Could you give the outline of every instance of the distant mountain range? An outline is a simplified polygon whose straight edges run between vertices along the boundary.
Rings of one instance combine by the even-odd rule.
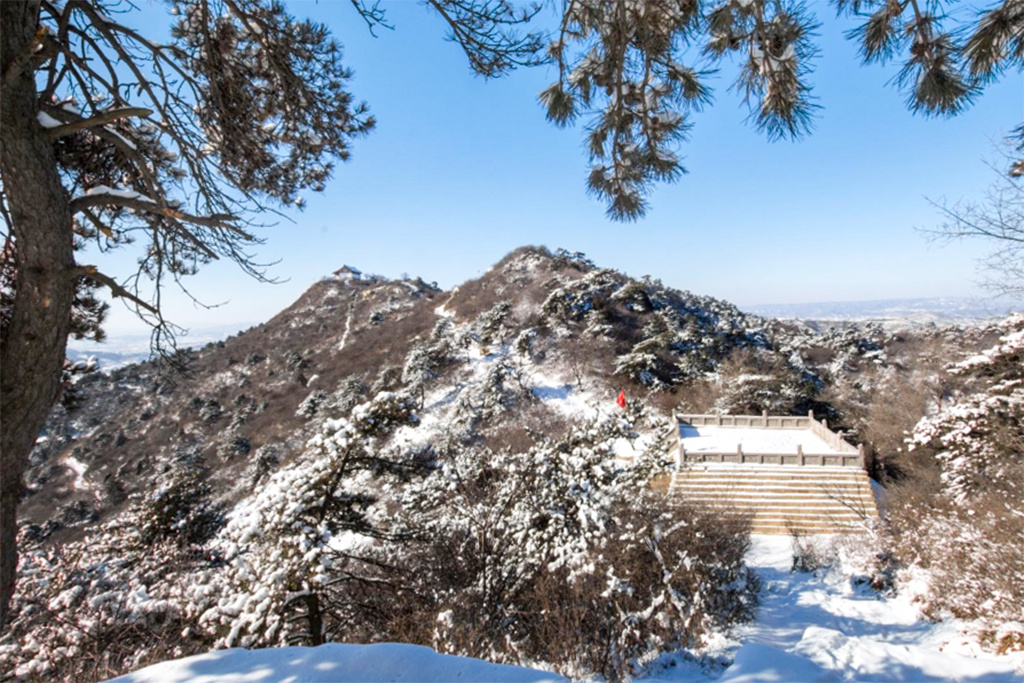
[[[827,302],[784,304],[766,304],[743,307],[747,312],[766,317],[785,319],[862,321],[873,320],[906,322],[911,324],[977,322],[1002,318],[1011,312],[1024,310],[1022,303],[955,297],[940,297],[838,302]]]
[[[151,336],[149,332],[127,332],[109,331],[107,341],[99,343],[88,340],[69,340],[67,354],[68,358],[76,361],[94,357],[102,370],[109,371],[123,366],[148,360],[151,355]],[[250,327],[254,324],[249,322],[191,328],[187,335],[181,335],[177,340],[179,348],[199,348],[211,342],[222,340],[228,336]]]
[[[913,325],[981,322],[1000,319],[1012,312],[1024,310],[1024,304],[962,297],[938,297],[857,301],[784,304],[763,304],[742,307],[746,312],[768,318],[820,321],[880,321],[895,325]],[[68,355],[73,361],[95,357],[105,372],[150,358],[150,334],[137,332],[123,333],[112,331],[105,342],[99,344],[89,341],[69,341]],[[179,348],[198,348],[210,342],[221,340],[251,326],[252,322],[225,325],[192,328],[187,336],[178,338]]]

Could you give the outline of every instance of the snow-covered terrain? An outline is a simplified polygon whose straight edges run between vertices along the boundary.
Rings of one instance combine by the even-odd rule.
[[[739,446],[746,453],[796,453],[800,449],[807,454],[832,454],[838,452],[821,438],[808,429],[772,429],[721,427],[716,425],[703,425],[699,426],[681,425],[680,430],[680,437],[687,452],[735,452]]]
[[[755,536],[748,562],[757,568],[763,581],[762,601],[756,621],[730,634],[740,645],[731,655],[734,661],[720,676],[704,674],[691,666],[659,673],[655,680],[716,680],[722,683],[760,681],[1021,681],[1024,676],[1024,652],[1010,657],[989,656],[964,643],[955,620],[934,625],[918,619],[918,610],[908,597],[884,597],[865,586],[855,586],[839,572],[823,573],[791,573],[792,551],[790,538],[775,536]]]
[[[190,372],[169,382],[159,364],[145,363],[110,373],[81,373],[38,444],[24,506],[27,545],[14,634],[0,641],[0,670],[74,682],[122,674],[164,657],[210,653],[135,680],[326,680],[492,678],[478,660],[441,658],[431,649],[367,648],[352,643],[404,642],[577,676],[629,677],[681,681],[935,679],[1023,680],[1024,653],[1000,658],[970,648],[1003,653],[1024,643],[1017,517],[1019,494],[1008,485],[987,509],[1010,511],[983,527],[972,490],[943,517],[929,519],[914,501],[890,491],[888,527],[920,534],[862,544],[871,557],[870,579],[899,586],[899,597],[877,595],[840,573],[792,574],[790,538],[759,539],[748,563],[763,581],[749,580],[743,533],[700,511],[663,509],[648,488],[675,454],[670,412],[806,415],[809,409],[855,416],[842,427],[891,454],[914,432],[916,455],[935,453],[933,500],[960,493],[955,481],[975,482],[972,464],[980,466],[986,491],[1020,476],[1003,474],[1008,459],[975,439],[960,450],[987,458],[957,456],[961,421],[978,414],[1015,436],[1022,422],[1006,391],[1018,391],[1020,322],[1009,321],[999,347],[982,353],[1000,331],[995,327],[921,328],[890,335],[880,325],[781,323],[743,315],[736,307],[534,250],[522,250],[481,280],[450,294],[420,281],[320,282],[273,320],[183,356]],[[817,437],[788,430],[756,430],[750,435],[711,426],[696,430],[687,449],[828,452]],[[982,394],[951,402],[941,367],[962,357]],[[470,591],[495,565],[512,578],[483,593]],[[310,649],[228,650],[326,642],[350,643]],[[346,589],[344,572],[388,588]],[[671,499],[698,502],[672,478]],[[953,612],[972,622],[928,623]],[[763,605],[756,615],[754,595],[763,582]],[[425,543],[401,543],[408,529]]]
[[[668,656],[655,666],[645,681],[686,681],[696,683],[743,683],[757,681],[976,681],[1016,683],[1024,679],[1024,652],[1001,657],[983,653],[962,638],[957,621],[934,624],[918,619],[918,609],[908,597],[885,597],[864,586],[856,586],[839,572],[791,573],[792,543],[788,537],[756,535],[748,559],[763,579],[762,605],[754,622],[736,629],[702,660],[689,656]],[[187,681],[206,683],[266,683],[300,681],[531,681],[565,680],[551,672],[492,664],[472,659],[438,654],[428,648],[401,644],[355,645],[330,644],[316,648],[286,648],[255,650],[227,650],[158,664],[114,680],[120,683],[177,683]],[[723,668],[715,664],[724,661],[732,663]]]
[[[440,654],[426,647],[404,644],[387,643],[370,645],[329,644],[314,648],[295,647],[254,650],[235,649],[219,651],[154,665],[113,680],[119,683],[305,683],[365,683],[415,681],[423,683],[457,681],[487,681],[495,683],[521,683],[566,680],[557,674],[519,667],[495,664],[474,659]]]

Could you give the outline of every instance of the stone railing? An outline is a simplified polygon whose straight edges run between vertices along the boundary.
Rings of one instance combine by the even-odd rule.
[[[806,416],[772,416],[765,413],[760,416],[738,415],[674,414],[672,422],[678,443],[676,461],[677,467],[692,463],[770,464],[778,465],[865,467],[864,446],[855,447],[830,430],[826,421],[817,421],[811,412]],[[801,445],[797,445],[795,452],[783,453],[744,453],[741,444],[737,444],[737,450],[716,452],[709,451],[687,452],[680,436],[681,425],[700,426],[718,426],[734,428],[751,428],[789,430],[807,430],[821,438],[835,453],[813,454],[804,453]]]

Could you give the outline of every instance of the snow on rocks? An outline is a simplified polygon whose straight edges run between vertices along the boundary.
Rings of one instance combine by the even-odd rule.
[[[64,459],[64,464],[75,473],[75,480],[72,486],[78,490],[86,490],[91,488],[85,478],[85,474],[88,468],[87,465],[70,454]]]

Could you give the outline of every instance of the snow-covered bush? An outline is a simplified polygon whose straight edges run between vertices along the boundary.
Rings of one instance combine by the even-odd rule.
[[[458,417],[465,422],[489,420],[502,413],[506,413],[521,404],[536,400],[527,385],[521,368],[505,356],[490,363],[482,380],[478,385],[467,391],[459,398]]]
[[[29,681],[89,681],[103,679],[161,660],[189,655],[208,649],[212,643],[190,625],[193,617],[186,612],[182,586],[203,584],[217,560],[180,536],[147,538],[148,523],[143,507],[136,506],[114,521],[94,531],[89,540],[21,553],[18,586],[12,604],[11,617],[0,643],[0,669],[5,679],[10,675]]]
[[[296,415],[303,418],[310,419],[316,416],[323,408],[327,407],[331,396],[326,391],[320,390],[314,390],[300,403],[296,411]]]
[[[511,303],[507,301],[499,301],[490,309],[481,314],[477,319],[474,326],[479,342],[485,346],[501,342],[507,332],[507,325],[511,308]]]
[[[180,456],[173,462],[167,483],[137,505],[136,523],[142,543],[149,544],[175,539],[180,543],[191,544],[202,544],[216,533],[224,522],[223,509],[209,499],[212,489],[207,479],[208,471],[200,456],[189,452]]]
[[[407,527],[421,540],[417,545],[397,547],[387,561],[404,568],[408,584],[396,596],[390,631],[448,652],[507,662],[546,661],[572,677],[599,674],[615,681],[630,676],[649,657],[666,650],[697,643],[710,630],[748,616],[754,600],[753,580],[741,563],[748,539],[742,523],[707,519],[650,490],[647,483],[661,464],[649,453],[628,470],[616,466],[611,444],[628,433],[628,425],[607,417],[520,452],[495,453],[486,449],[457,449],[439,458],[436,472],[397,495]]]
[[[356,406],[351,410],[350,420],[356,432],[363,437],[384,437],[402,425],[414,425],[418,424],[419,419],[415,412],[416,404],[412,397],[407,394],[399,394],[391,392],[380,392],[370,401]]]
[[[815,405],[816,385],[812,380],[790,366],[779,354],[761,349],[739,349],[722,365],[715,380],[720,393],[714,405],[714,411],[726,414],[759,414],[766,410],[771,414],[804,414]]]
[[[335,606],[336,584],[365,571],[362,544],[366,539],[387,537],[387,531],[376,523],[373,480],[385,474],[404,476],[419,467],[418,458],[377,451],[378,440],[401,424],[417,424],[411,398],[383,392],[371,401],[354,407],[351,419],[326,420],[308,443],[306,451],[294,464],[271,475],[267,482],[250,498],[239,504],[214,545],[224,554],[227,564],[211,584],[196,587],[190,595],[193,609],[204,610],[199,622],[224,646],[262,646],[300,643],[316,644],[345,636],[337,631],[343,624],[343,610]]]
[[[660,376],[664,371],[665,363],[656,354],[646,350],[650,345],[640,342],[632,351],[617,358],[614,373],[618,375],[623,375],[643,386],[654,388],[660,388],[666,385]]]
[[[520,332],[514,341],[513,346],[518,354],[525,358],[531,359],[534,355],[534,345],[539,336],[539,331],[535,328],[527,328]]]
[[[257,449],[254,454],[249,468],[247,477],[252,485],[259,484],[264,477],[265,477],[279,465],[281,459],[280,450],[277,444],[265,444]]]
[[[910,447],[932,457],[937,476],[931,490],[908,499],[889,513],[895,549],[902,562],[924,578],[920,598],[927,613],[936,617],[946,613],[973,621],[981,640],[997,648],[1024,648],[1024,643],[997,637],[1007,623],[1024,622],[1024,490],[1024,315],[1009,318],[1002,324],[1004,332],[997,345],[950,368],[949,373],[963,377],[976,388],[936,414],[921,419],[910,438]]]
[[[410,391],[419,393],[422,402],[426,387],[440,375],[454,361],[456,347],[453,324],[449,319],[443,318],[437,322],[428,341],[414,346],[406,358],[402,371],[401,380]]]

